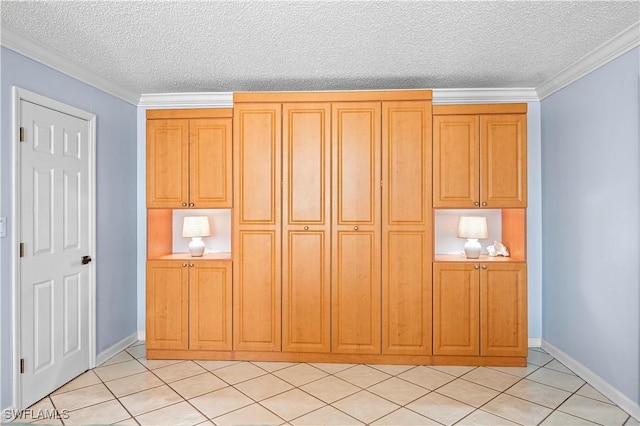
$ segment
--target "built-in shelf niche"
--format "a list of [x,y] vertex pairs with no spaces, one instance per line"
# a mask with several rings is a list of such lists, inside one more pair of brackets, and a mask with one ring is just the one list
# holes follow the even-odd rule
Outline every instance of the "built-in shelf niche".
[[231,245],[231,209],[186,209],[182,210],[164,209],[147,209],[148,228],[147,243],[147,253],[148,259],[193,259],[188,252],[189,238],[182,238],[182,224],[185,216],[205,216],[209,217],[212,236],[203,238],[205,245],[205,252],[204,256],[196,259],[208,260],[213,259],[230,259]]
[[[510,262],[526,262],[526,209],[435,209],[434,214],[434,261],[458,261],[465,262],[474,260],[466,258],[463,251],[465,240],[456,236],[460,216],[483,216],[487,217],[488,238],[480,241],[482,248],[481,261]],[[506,246],[510,253],[510,257],[491,257],[487,256],[486,246],[492,245],[496,241],[500,241]]]

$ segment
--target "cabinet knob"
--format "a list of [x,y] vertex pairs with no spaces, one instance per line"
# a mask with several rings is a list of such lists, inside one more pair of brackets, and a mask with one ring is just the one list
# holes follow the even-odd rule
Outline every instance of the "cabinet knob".
[[182,206],[185,207],[187,206],[187,203],[186,202],[182,202]]
[[487,202],[483,202],[482,205],[483,206],[487,206]]
[[479,265],[474,265],[474,269],[477,269],[475,270],[479,269]]
[[481,204],[478,202],[474,202],[475,207],[476,206],[479,206]]
[[305,231],[309,229],[309,227],[308,226],[304,226],[304,228],[303,228]]
[[181,263],[183,264],[180,266],[185,267],[188,265],[186,263]]
[[487,265],[482,265],[482,269],[484,270],[488,269]]
[[192,263],[188,265],[190,266],[188,267],[194,267],[194,264]]
[[359,228],[358,226],[354,226],[354,228],[353,229],[357,231]]
[[190,202],[188,206],[191,208],[192,207],[194,207],[194,203]]

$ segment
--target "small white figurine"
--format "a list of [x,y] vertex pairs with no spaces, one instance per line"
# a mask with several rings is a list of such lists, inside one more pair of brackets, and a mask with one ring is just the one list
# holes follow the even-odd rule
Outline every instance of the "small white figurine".
[[509,252],[507,248],[502,243],[498,241],[494,241],[494,245],[487,246],[488,256],[493,257],[500,256],[509,257]]

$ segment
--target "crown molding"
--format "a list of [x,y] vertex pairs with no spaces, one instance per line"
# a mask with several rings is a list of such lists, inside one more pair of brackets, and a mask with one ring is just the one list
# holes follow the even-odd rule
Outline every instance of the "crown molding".
[[534,88],[456,88],[454,89],[433,89],[433,105],[440,105],[453,104],[504,103],[536,102],[540,100]]
[[233,92],[190,92],[188,93],[171,93],[141,94],[139,101],[138,106],[146,108],[227,108],[233,107]]
[[540,100],[549,96],[576,81],[577,80],[634,48],[640,45],[640,20],[622,32],[581,58],[566,69],[555,75],[536,87],[536,91]]
[[45,65],[53,69],[68,75],[131,104],[137,105],[139,100],[139,94],[116,84],[112,81],[80,65],[61,54],[45,46],[10,28],[3,24],[1,30],[0,45]]

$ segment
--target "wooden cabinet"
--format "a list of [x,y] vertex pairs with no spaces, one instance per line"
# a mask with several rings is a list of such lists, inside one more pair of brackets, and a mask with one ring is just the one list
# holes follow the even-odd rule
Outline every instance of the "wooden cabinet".
[[433,148],[434,157],[433,166],[434,194],[433,205],[437,208],[524,208],[527,204],[527,151],[526,104],[500,105],[446,105],[434,107]]
[[381,136],[380,132],[381,106],[380,102],[345,102],[332,104],[333,190],[332,251],[332,351],[336,353],[380,353],[381,347],[381,264],[381,185]]
[[431,103],[427,101],[382,102],[382,311],[382,354],[430,355],[432,339],[432,272],[431,268],[432,250],[431,171]]
[[526,263],[501,263],[493,262],[471,263],[464,262],[454,263],[436,263],[434,265],[434,296],[433,300],[434,318],[433,355],[503,357],[527,357],[527,304]]
[[237,202],[233,214],[233,236],[232,245],[234,264],[233,287],[233,309],[234,349],[238,351],[281,351],[281,345],[281,152],[281,105],[268,103],[236,105],[234,119],[234,188]]
[[151,260],[147,262],[147,312],[146,347],[152,350],[231,350],[231,261],[194,261],[186,258],[182,260]]
[[232,145],[232,109],[207,109],[203,110],[147,110],[147,208],[230,208],[232,204],[231,167]]

